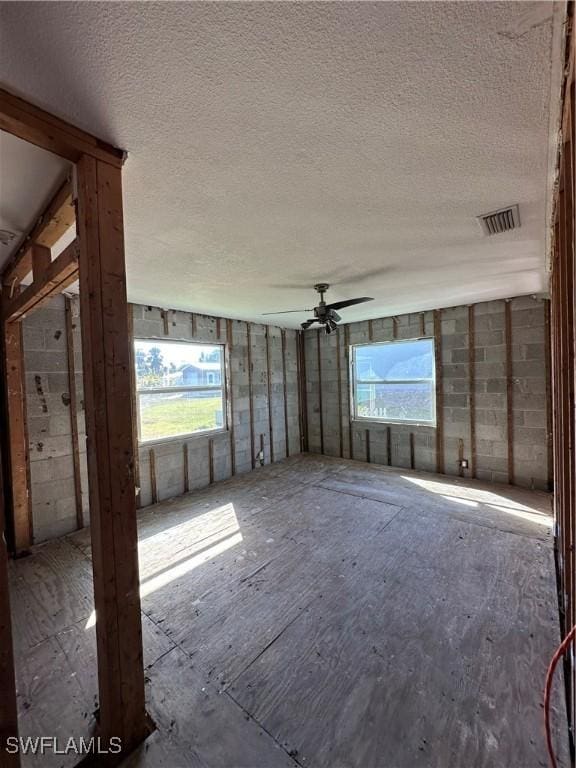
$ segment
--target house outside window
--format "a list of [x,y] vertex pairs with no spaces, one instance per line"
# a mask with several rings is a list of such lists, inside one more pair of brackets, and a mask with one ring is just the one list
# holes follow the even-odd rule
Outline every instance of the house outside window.
[[139,440],[143,442],[160,440],[220,430],[226,428],[226,416],[224,362],[224,346],[173,341],[138,339],[134,343],[134,351]]
[[435,365],[434,341],[430,338],[416,339],[357,345],[351,347],[352,413],[354,419],[389,423],[396,422],[436,426]]

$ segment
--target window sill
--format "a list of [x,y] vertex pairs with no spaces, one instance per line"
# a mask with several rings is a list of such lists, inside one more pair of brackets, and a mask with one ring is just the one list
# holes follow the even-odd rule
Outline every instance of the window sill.
[[153,438],[146,440],[138,439],[138,448],[143,448],[152,447],[156,445],[163,445],[169,443],[186,442],[197,439],[225,434],[229,432],[228,428],[223,428],[219,429],[215,429],[207,430],[161,438]]
[[437,422],[427,422],[404,420],[383,419],[355,417],[350,421],[355,425],[365,425],[398,426],[398,425],[402,426],[423,427],[431,429],[437,429]]

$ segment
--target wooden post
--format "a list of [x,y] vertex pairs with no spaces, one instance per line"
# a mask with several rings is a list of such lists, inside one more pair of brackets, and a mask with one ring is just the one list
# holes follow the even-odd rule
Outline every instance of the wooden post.
[[386,432],[386,439],[387,461],[387,465],[390,466],[392,465],[392,455],[391,432],[391,427],[387,425]]
[[410,462],[410,467],[413,471],[415,468],[415,444],[414,433],[410,431],[409,436]]
[[549,491],[552,491],[554,486],[553,479],[553,415],[553,402],[551,360],[551,308],[549,299],[544,299],[545,326],[545,361],[546,393],[546,426],[547,464],[547,486]]
[[371,455],[370,436],[370,432],[368,428],[365,431],[366,454],[366,461],[367,463],[371,463]]
[[435,363],[436,373],[436,471],[441,474],[444,473],[444,440],[443,419],[444,421],[443,406],[444,401],[443,394],[442,361],[442,335],[441,310],[434,310]]
[[8,553],[4,533],[5,523],[4,496],[0,481],[0,693],[0,762],[3,768],[18,768],[20,761],[18,754],[13,755],[6,752],[7,739],[18,735],[17,703],[10,607],[8,569]]
[[476,397],[475,354],[475,324],[474,305],[468,306],[468,324],[469,346],[469,406],[470,428],[470,450],[471,454],[470,463],[470,477],[476,478],[476,415],[475,411]]
[[344,340],[345,346],[344,355],[347,371],[347,376],[346,380],[347,384],[347,400],[348,418],[349,430],[348,434],[349,442],[349,458],[354,459],[353,440],[353,427],[351,409],[351,375],[350,352],[350,326],[346,325],[344,328]]
[[121,168],[84,154],[77,163],[77,223],[80,246],[79,264],[82,337],[93,570],[97,645],[101,736],[106,744],[113,736],[122,738],[123,753],[129,752],[149,734],[149,722],[145,710],[143,656],[139,585],[130,373],[130,359],[124,249]]
[[250,431],[251,451],[251,465],[254,470],[256,466],[255,447],[254,418],[253,391],[252,376],[252,360],[251,337],[251,326],[250,322],[246,322],[247,336],[247,358],[248,380],[249,408]]
[[235,420],[234,401],[233,378],[232,356],[233,348],[233,322],[230,318],[227,323],[228,366],[228,381],[229,387],[228,391],[229,409],[229,428],[230,450],[231,472],[232,477],[236,474],[236,459],[235,436]]
[[338,406],[339,432],[339,445],[340,457],[344,458],[343,443],[343,431],[342,420],[343,416],[342,407],[342,382],[341,361],[340,338],[340,329],[337,327],[336,334],[337,360],[337,384]]
[[8,412],[9,454],[10,476],[8,480],[11,489],[14,547],[16,555],[24,553],[31,545],[33,533],[29,489],[29,454],[26,427],[26,404],[25,381],[22,353],[22,331],[20,322],[6,322],[4,326],[5,334],[5,366]]
[[209,470],[209,483],[212,484],[214,483],[214,442],[212,438],[208,440],[208,448]]
[[70,297],[65,296],[65,315],[67,350],[68,383],[69,389],[69,399],[71,434],[76,514],[77,529],[84,528],[79,448],[78,421],[78,414],[76,390],[75,360],[72,310]]
[[317,331],[317,353],[318,375],[318,390],[319,412],[320,440],[320,453],[324,455],[324,433],[323,410],[322,376],[321,349],[321,343],[320,328]]
[[514,436],[513,421],[513,373],[512,350],[512,333],[511,304],[509,300],[506,300],[504,305],[505,309],[505,319],[506,377],[507,426],[507,444],[508,484],[514,484],[514,447],[513,440]]
[[183,483],[184,493],[188,493],[190,489],[189,476],[189,469],[188,448],[188,444],[184,442],[183,447]]
[[268,410],[269,432],[270,462],[273,463],[275,459],[274,454],[274,437],[272,397],[272,368],[271,357],[270,334],[270,327],[266,326],[265,334],[266,352],[267,372],[266,370],[267,380],[267,400]]
[[283,381],[283,394],[284,416],[285,444],[285,454],[288,458],[290,454],[289,441],[289,432],[288,409],[287,386],[286,354],[286,330],[281,328],[282,369]]
[[306,354],[305,349],[305,334],[302,330],[298,330],[296,336],[298,369],[297,373],[298,383],[298,395],[300,431],[301,450],[307,452],[309,447],[308,436],[308,417],[307,394]]
[[136,505],[139,509],[141,505],[140,485],[141,487],[140,474],[140,463],[138,433],[138,421],[137,388],[135,359],[134,338],[134,329],[133,306],[129,303],[127,316],[128,320],[129,354],[130,354],[130,377],[132,420],[132,438],[134,457],[134,480],[136,488]]

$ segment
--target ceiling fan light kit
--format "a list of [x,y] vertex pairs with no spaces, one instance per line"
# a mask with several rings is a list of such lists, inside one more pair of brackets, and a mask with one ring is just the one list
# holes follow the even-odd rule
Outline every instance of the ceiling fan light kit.
[[292,310],[277,312],[263,313],[267,315],[292,313],[313,311],[314,317],[307,320],[300,325],[303,330],[308,329],[312,324],[317,323],[324,326],[325,333],[329,334],[335,331],[341,319],[341,317],[336,310],[363,303],[373,300],[371,297],[360,297],[327,304],[324,299],[324,295],[330,287],[328,283],[319,283],[314,285],[314,288],[320,296],[320,301],[318,305],[312,309]]

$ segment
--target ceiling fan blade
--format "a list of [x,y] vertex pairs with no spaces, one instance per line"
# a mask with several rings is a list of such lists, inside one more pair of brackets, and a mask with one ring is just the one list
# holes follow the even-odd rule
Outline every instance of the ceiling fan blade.
[[374,299],[370,297],[361,297],[359,298],[345,300],[326,305],[326,309],[330,309],[334,310],[341,309],[351,306],[367,302]]
[[317,318],[313,318],[301,323],[301,328],[304,330],[311,326],[314,323],[319,322]]
[[299,313],[313,311],[313,309],[307,308],[303,308],[305,309],[283,311],[273,312],[262,313],[262,315],[275,315],[280,314],[295,313]]

